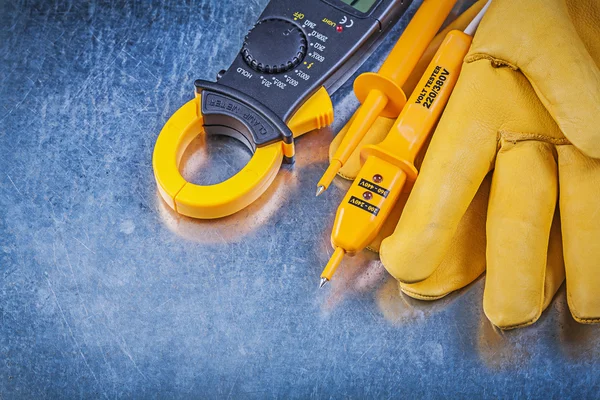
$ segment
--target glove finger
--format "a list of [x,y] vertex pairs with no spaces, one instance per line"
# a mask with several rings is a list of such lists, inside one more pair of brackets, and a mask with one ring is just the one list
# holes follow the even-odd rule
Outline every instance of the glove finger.
[[489,174],[482,184],[458,226],[456,233],[453,238],[449,249],[443,261],[430,277],[421,282],[413,284],[400,284],[401,290],[409,296],[423,300],[436,300],[464,287],[476,280],[485,270],[486,262],[486,218],[491,178]]
[[600,160],[588,158],[573,146],[558,146],[558,156],[560,176],[560,209],[561,213],[564,251],[567,279],[567,298],[572,315],[579,323],[593,323],[600,322],[600,209],[598,203],[600,196]]
[[474,38],[472,52],[494,58],[497,63],[510,65],[524,72],[541,101],[569,140],[586,154],[600,159],[600,132],[595,121],[600,112],[600,57],[600,25],[597,20],[600,15],[600,2],[593,0],[566,1],[562,0],[505,0],[493,1]]
[[492,323],[501,328],[506,329],[529,325],[538,319],[543,309],[546,266],[550,232],[557,199],[557,167],[553,156],[551,144],[537,141],[524,141],[522,142],[503,142],[496,159],[488,210],[487,231],[487,272],[484,296],[484,311]]
[[[393,235],[383,241],[380,254],[382,262],[390,274],[403,283],[416,283],[428,278],[442,262],[451,244],[460,221],[492,165],[497,149],[497,127],[489,118],[496,118],[496,96],[480,84],[495,74],[484,63],[464,65],[456,87],[432,139],[420,173],[399,222]],[[482,112],[475,115],[474,110],[495,110],[489,113]]]
[[546,270],[544,286],[544,297],[542,307],[542,312],[548,307],[558,290],[565,280],[565,266],[563,254],[563,246],[562,241],[560,216],[558,208],[556,208],[551,227],[547,255]]

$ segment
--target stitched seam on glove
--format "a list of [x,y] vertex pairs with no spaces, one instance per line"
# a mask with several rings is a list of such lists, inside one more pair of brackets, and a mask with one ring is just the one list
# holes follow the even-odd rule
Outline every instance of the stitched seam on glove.
[[492,67],[496,68],[507,67],[517,72],[519,69],[517,66],[505,60],[493,57],[493,56],[483,53],[474,53],[467,56],[464,61],[466,63],[472,63],[477,61],[484,60],[490,61]]
[[448,295],[449,293],[437,296],[432,296],[420,294],[420,293],[409,290],[404,287],[400,286],[401,291],[405,293],[411,297],[423,300],[435,300],[440,299]]
[[577,317],[571,313],[573,317],[577,322],[587,324],[592,324],[599,323],[600,321],[600,319],[598,318],[581,318]]
[[594,323],[598,323],[600,322],[600,318],[581,318],[575,315],[574,307],[572,304],[572,298],[571,294],[567,292],[567,301],[572,316],[577,322],[582,323],[590,324]]
[[509,330],[524,327],[529,326],[536,322],[540,317],[542,313],[542,311],[540,311],[537,315],[530,320],[519,324],[514,325],[502,326],[498,326],[500,329],[505,330]]
[[344,179],[353,181],[356,177],[356,175],[354,178],[347,176],[340,172],[338,172],[338,175]]
[[379,254],[379,251],[370,245],[366,247],[367,250],[372,252],[376,254]]
[[499,136],[498,140],[500,141],[504,140],[513,143],[527,141],[539,141],[548,143],[556,145],[571,145],[571,143],[568,139],[564,138],[554,138],[549,136],[538,134],[519,132],[499,131]]
[[515,325],[505,326],[499,326],[500,329],[505,330],[510,330],[524,327],[529,326],[536,322],[539,317],[540,316],[537,317],[524,323],[519,324]]

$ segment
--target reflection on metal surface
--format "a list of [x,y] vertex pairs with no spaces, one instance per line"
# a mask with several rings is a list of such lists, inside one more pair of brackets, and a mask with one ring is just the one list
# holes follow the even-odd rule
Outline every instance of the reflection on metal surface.
[[[340,266],[333,280],[322,290],[327,291],[326,299],[322,305],[322,310],[326,315],[342,304],[345,299],[351,298],[364,293],[370,293],[377,289],[385,280],[388,275],[381,263],[376,260],[377,255],[368,251],[363,251],[351,257],[346,257]],[[328,250],[323,250],[324,254],[330,254],[332,251],[329,244]]]
[[468,285],[467,287],[456,292],[451,293],[443,298],[433,301],[427,301],[415,299],[401,292],[398,282],[390,276],[388,279],[378,290],[376,295],[378,307],[385,319],[394,324],[408,324],[425,318],[430,315],[444,311],[454,302],[466,293],[473,284]]
[[[305,135],[298,140],[296,163],[292,166],[283,165],[274,181],[262,196],[243,210],[230,216],[214,220],[200,220],[178,214],[165,203],[157,191],[156,199],[161,218],[165,224],[171,231],[188,240],[203,243],[229,243],[237,241],[270,221],[275,213],[280,212],[299,189],[299,180],[304,170],[311,165],[324,162],[327,157],[327,144],[331,139],[331,130],[322,129]],[[232,176],[240,170],[250,158],[250,153],[239,143],[230,143],[236,139],[227,138],[223,140],[213,137],[206,140],[203,134],[198,136],[187,148],[182,159],[180,168],[183,176],[198,184],[218,183]],[[211,148],[211,144],[218,144],[217,148]]]
[[158,192],[156,198],[162,220],[171,231],[188,240],[204,243],[230,243],[241,239],[246,235],[269,221],[271,217],[283,207],[292,190],[297,188],[297,182],[294,175],[288,171],[282,170],[275,179],[273,183],[261,197],[248,207],[233,215],[215,220],[202,220],[180,215],[165,203]]
[[199,185],[213,185],[224,181],[241,171],[253,155],[250,151],[242,142],[234,138],[222,135],[211,135],[199,134],[190,144],[185,150],[180,165],[180,171],[184,179],[189,182]]
[[482,312],[480,322],[478,343],[479,355],[488,367],[494,370],[514,369],[526,365],[539,355],[532,352],[540,343],[540,330],[546,329],[556,332],[545,339],[543,346],[549,346],[556,340],[556,346],[568,359],[594,361],[600,357],[600,326],[579,324],[572,318],[567,304],[565,286],[563,285],[549,306],[542,314],[539,320],[531,326],[512,330],[504,331],[492,325]]
[[492,324],[482,312],[479,324],[479,332],[478,343],[479,355],[487,367],[493,370],[500,370],[508,368],[514,368],[526,364],[531,357],[528,346],[525,343],[531,340],[536,340],[526,328],[521,328],[519,340],[515,340],[516,336],[513,335],[513,331],[503,331]]
[[546,312],[557,312],[559,315],[558,321],[560,333],[557,337],[559,341],[559,347],[566,358],[574,361],[577,360],[596,361],[600,359],[600,325],[592,325],[580,324],[574,320],[568,307],[566,297],[566,289],[564,284],[556,296],[553,303]]

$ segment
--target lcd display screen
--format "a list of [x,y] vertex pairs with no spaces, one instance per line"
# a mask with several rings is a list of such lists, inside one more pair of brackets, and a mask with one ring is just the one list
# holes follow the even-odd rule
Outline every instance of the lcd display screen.
[[377,1],[378,0],[342,0],[342,2],[351,6],[357,10],[364,13],[367,13],[371,8]]

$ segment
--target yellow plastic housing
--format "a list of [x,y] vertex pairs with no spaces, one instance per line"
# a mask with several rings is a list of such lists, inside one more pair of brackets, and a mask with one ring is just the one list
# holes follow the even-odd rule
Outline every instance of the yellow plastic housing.
[[416,180],[417,171],[413,164],[418,153],[440,117],[458,78],[463,60],[471,44],[471,37],[459,31],[451,31],[445,39],[398,118],[384,140],[379,144],[365,146],[361,152],[361,159],[365,162],[337,211],[331,238],[332,246],[336,249],[340,248],[350,255],[363,249],[373,241],[393,208],[406,182]]
[[[244,208],[256,200],[267,189],[274,179],[281,165],[283,156],[293,157],[295,153],[294,144],[286,144],[281,141],[262,147],[257,148],[248,164],[237,174],[221,183],[205,186],[193,184],[185,180],[179,170],[179,164],[186,149],[195,137],[204,132],[202,116],[200,110],[201,98],[199,94],[194,99],[182,106],[167,122],[160,133],[155,146],[153,157],[153,169],[159,192],[166,203],[180,214],[195,218],[212,219],[230,215]],[[295,138],[309,131],[331,124],[333,120],[333,105],[325,89],[321,88],[302,106],[290,120],[288,124]]]

